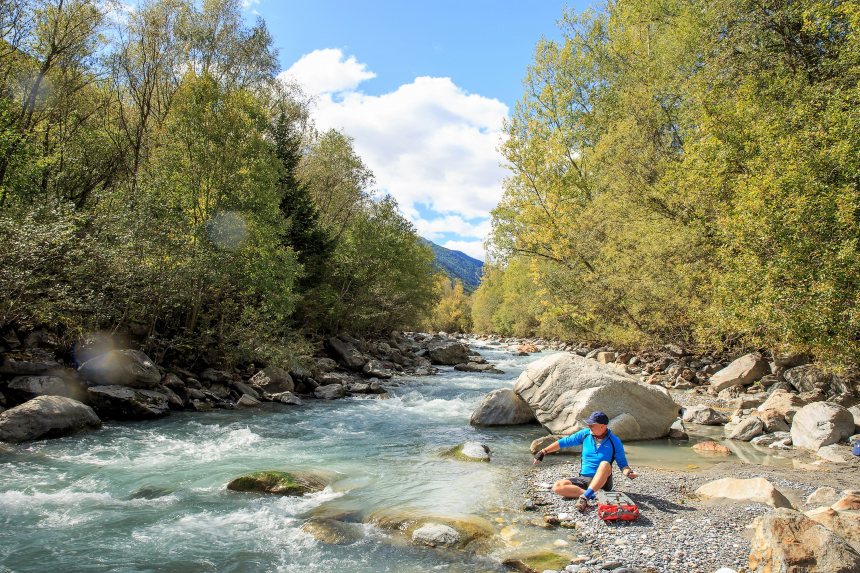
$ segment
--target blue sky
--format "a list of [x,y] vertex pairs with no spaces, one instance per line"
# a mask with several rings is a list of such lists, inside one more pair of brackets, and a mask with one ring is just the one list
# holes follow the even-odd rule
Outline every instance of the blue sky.
[[415,2],[322,0],[314,1],[242,0],[249,16],[258,15],[266,21],[279,51],[283,78],[300,83],[316,99],[314,117],[320,129],[337,128],[353,137],[356,149],[376,175],[378,190],[393,195],[421,235],[445,246],[483,259],[482,243],[489,229],[489,211],[500,200],[505,172],[498,149],[503,121],[522,94],[522,79],[540,37],[559,38],[556,22],[567,6],[579,11],[591,2],[564,2],[553,0],[476,0]]

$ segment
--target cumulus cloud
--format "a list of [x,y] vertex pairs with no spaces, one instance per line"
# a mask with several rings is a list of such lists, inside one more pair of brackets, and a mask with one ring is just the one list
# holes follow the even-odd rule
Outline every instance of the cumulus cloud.
[[379,187],[396,198],[406,216],[412,220],[421,234],[430,240],[457,237],[444,245],[457,244],[457,249],[483,259],[482,242],[489,230],[489,212],[501,198],[501,182],[505,175],[497,148],[501,139],[503,122],[508,113],[508,107],[499,100],[468,92],[446,77],[419,77],[387,93],[369,95],[358,89],[361,83],[376,76],[364,64],[336,49],[325,49],[306,54],[281,76],[297,81],[318,98],[314,118],[321,129],[336,128],[353,137],[356,150],[375,174]]
[[354,56],[345,57],[340,49],[319,49],[303,56],[288,69],[280,74],[281,79],[287,81],[292,80],[298,82],[311,94],[333,94],[356,89],[361,82],[374,78],[376,74],[366,69],[366,65],[357,61]]

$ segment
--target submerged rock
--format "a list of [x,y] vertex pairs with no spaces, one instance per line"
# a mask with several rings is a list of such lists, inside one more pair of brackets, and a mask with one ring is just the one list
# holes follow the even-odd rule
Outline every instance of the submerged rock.
[[367,518],[368,522],[384,530],[401,535],[411,541],[414,532],[428,524],[432,524],[445,526],[455,531],[459,538],[452,548],[481,552],[487,549],[494,534],[494,528],[488,521],[482,518],[473,516],[465,517],[451,517],[436,515],[427,515],[417,511],[406,508],[395,508],[375,511]]
[[304,472],[262,471],[245,475],[234,479],[226,485],[228,490],[242,492],[268,493],[293,496],[298,496],[323,490],[327,484],[323,478]]
[[450,547],[458,545],[462,536],[454,529],[446,525],[437,523],[426,523],[412,533],[412,542],[419,545],[423,545],[431,547]]
[[348,523],[334,519],[322,518],[312,518],[303,524],[300,529],[314,537],[319,542],[329,545],[346,545],[357,542],[363,538],[363,532],[360,525],[353,523]]
[[45,438],[61,437],[84,429],[101,427],[101,421],[92,408],[74,399],[58,396],[39,396],[23,404],[0,413],[0,441],[15,443]]
[[692,449],[698,453],[708,455],[715,455],[726,456],[732,454],[729,448],[721,444],[719,444],[713,441],[705,441],[697,443],[692,446]]
[[516,571],[524,573],[540,573],[547,570],[558,571],[563,570],[570,562],[570,557],[547,551],[540,551],[538,552],[532,552],[520,555],[511,555],[503,560],[502,564]]
[[466,442],[445,452],[442,457],[450,458],[461,461],[478,462],[490,462],[490,450],[488,446],[477,442]]

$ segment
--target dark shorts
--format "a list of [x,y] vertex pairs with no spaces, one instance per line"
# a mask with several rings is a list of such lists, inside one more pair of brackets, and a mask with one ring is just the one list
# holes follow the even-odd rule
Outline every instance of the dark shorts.
[[[572,484],[577,486],[583,489],[587,489],[590,483],[594,476],[584,476],[580,475],[568,479],[570,480]],[[606,491],[612,491],[613,487],[613,481],[611,473],[602,489],[602,490]]]

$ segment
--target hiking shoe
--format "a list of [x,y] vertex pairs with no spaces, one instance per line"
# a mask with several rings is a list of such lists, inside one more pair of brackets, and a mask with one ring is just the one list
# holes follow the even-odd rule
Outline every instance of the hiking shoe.
[[584,496],[580,496],[577,500],[575,504],[575,508],[580,512],[585,512],[589,504],[589,500]]

